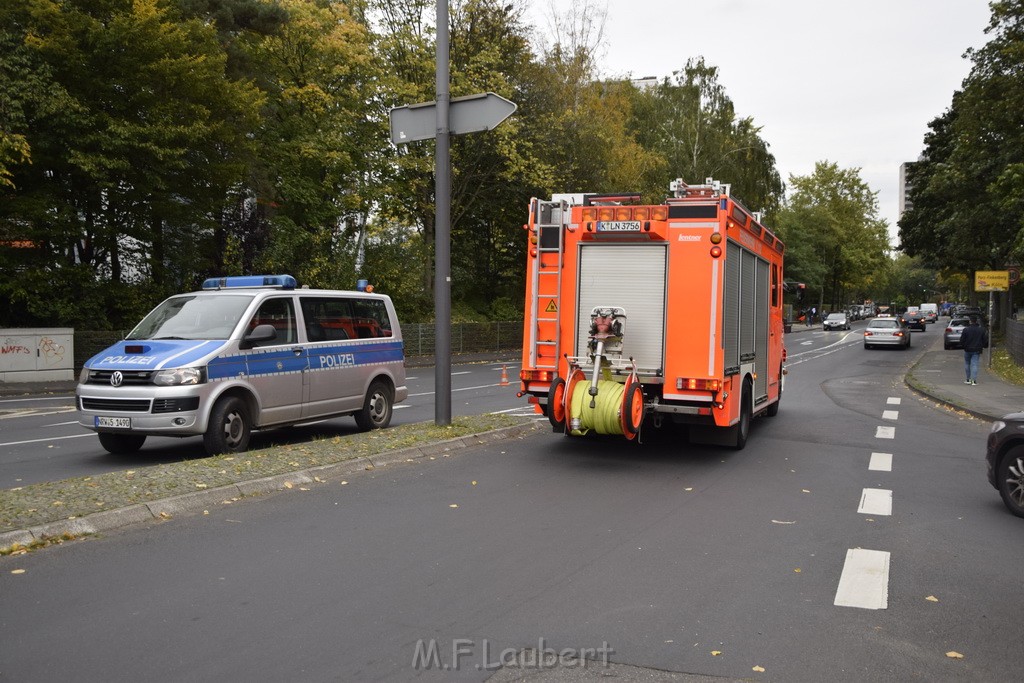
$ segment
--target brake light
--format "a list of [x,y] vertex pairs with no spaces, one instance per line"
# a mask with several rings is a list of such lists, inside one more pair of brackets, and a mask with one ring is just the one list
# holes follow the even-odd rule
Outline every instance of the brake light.
[[582,219],[584,222],[597,220],[597,213],[598,213],[596,208],[582,208]]
[[652,219],[654,220],[663,221],[668,219],[668,206],[658,206],[652,208]]
[[614,207],[600,207],[598,210],[598,221],[610,221],[614,220]]
[[634,209],[634,219],[640,221],[645,221],[651,219],[651,211],[649,207],[638,207]]
[[632,212],[630,207],[617,207],[615,210],[615,219],[618,221],[626,221],[630,220],[632,216]]
[[721,387],[721,381],[717,379],[680,378],[679,378],[677,378],[676,386],[677,390],[700,390],[718,392]]
[[553,378],[553,374],[551,371],[541,370],[529,370],[523,369],[520,373],[520,380],[528,382],[534,381],[537,382],[545,382],[550,383]]

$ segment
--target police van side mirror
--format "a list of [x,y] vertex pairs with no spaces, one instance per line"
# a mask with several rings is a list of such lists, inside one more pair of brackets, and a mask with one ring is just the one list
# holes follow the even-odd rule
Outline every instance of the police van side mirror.
[[273,325],[267,324],[260,324],[253,329],[249,334],[245,336],[240,344],[240,348],[244,349],[253,347],[260,343],[271,341],[276,339],[277,333]]

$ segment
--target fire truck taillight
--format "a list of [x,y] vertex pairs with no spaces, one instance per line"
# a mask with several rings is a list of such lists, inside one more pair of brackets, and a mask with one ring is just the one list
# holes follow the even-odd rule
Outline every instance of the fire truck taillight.
[[716,379],[677,378],[676,385],[677,390],[700,390],[717,392],[721,389],[721,384],[720,380]]
[[601,221],[610,221],[615,220],[615,211],[614,207],[599,207],[597,212],[598,220]]
[[652,219],[654,220],[663,221],[668,219],[668,206],[657,206],[652,208]]
[[718,232],[714,232],[710,237],[710,241],[714,244],[720,244],[722,240],[722,235]]
[[620,221],[628,221],[632,219],[632,211],[630,207],[617,207],[615,210],[615,220]]
[[633,214],[634,219],[640,221],[648,221],[651,217],[651,209],[648,207],[638,207],[634,209]]
[[550,383],[553,378],[553,374],[551,371],[541,370],[527,370],[525,369],[520,371],[520,380],[527,382],[541,382]]
[[716,245],[710,249],[710,254],[712,258],[719,258],[722,253],[722,248]]
[[590,207],[592,208],[582,208],[582,220],[585,222],[592,221],[596,221],[598,213],[596,208]]

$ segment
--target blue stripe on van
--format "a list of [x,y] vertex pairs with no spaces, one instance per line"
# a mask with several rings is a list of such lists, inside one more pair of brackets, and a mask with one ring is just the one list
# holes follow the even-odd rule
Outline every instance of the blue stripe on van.
[[89,369],[108,370],[154,370],[166,367],[182,367],[196,364],[205,357],[223,347],[226,342],[222,340],[205,341],[187,340],[123,340],[94,356],[84,365]]

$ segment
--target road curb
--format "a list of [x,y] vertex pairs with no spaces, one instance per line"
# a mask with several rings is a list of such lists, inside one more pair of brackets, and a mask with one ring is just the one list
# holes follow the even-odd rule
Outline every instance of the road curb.
[[72,519],[60,520],[32,527],[0,533],[0,549],[7,550],[15,546],[26,546],[55,539],[67,539],[121,529],[134,525],[170,519],[175,515],[205,510],[211,507],[313,483],[323,483],[390,465],[435,457],[502,440],[521,437],[539,430],[533,421],[420,446],[414,446],[370,456],[358,456],[349,460],[278,475],[234,483],[206,490],[187,493],[163,499],[90,514]]

